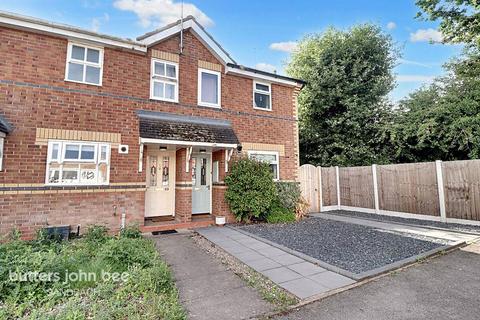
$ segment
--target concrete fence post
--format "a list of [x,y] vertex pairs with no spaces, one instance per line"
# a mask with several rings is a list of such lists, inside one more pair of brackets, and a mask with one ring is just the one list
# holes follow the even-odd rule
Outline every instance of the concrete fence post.
[[379,202],[378,182],[377,177],[377,165],[373,163],[372,168],[373,185],[374,193],[374,203],[375,213],[378,214],[380,213]]
[[446,210],[445,201],[444,186],[443,177],[442,166],[442,162],[441,160],[437,160],[435,161],[436,165],[436,173],[437,179],[438,193],[439,203],[440,213],[440,217],[442,222],[446,222]]
[[322,212],[323,212],[323,198],[322,181],[322,170],[321,166],[318,166],[317,169],[318,180],[319,196],[319,211]]
[[336,182],[337,200],[337,208],[339,211],[341,206],[340,195],[340,186],[339,171],[339,167],[337,166],[335,166],[336,174]]

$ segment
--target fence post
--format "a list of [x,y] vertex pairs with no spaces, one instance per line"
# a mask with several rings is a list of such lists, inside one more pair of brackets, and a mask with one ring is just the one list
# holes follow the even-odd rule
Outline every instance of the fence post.
[[378,184],[377,175],[377,165],[373,163],[372,168],[373,185],[374,191],[374,203],[375,213],[378,214],[380,213],[379,204]]
[[322,179],[321,166],[319,166],[316,168],[317,170],[319,189],[319,211],[322,212],[323,212],[323,198],[322,183]]
[[442,166],[442,162],[441,160],[437,160],[435,161],[436,165],[436,173],[437,177],[438,195],[439,199],[440,217],[442,222],[446,222],[446,210],[445,203],[444,186],[443,177]]
[[337,200],[337,208],[339,211],[341,206],[340,195],[340,186],[339,171],[339,167],[337,166],[335,166],[336,172],[336,182]]

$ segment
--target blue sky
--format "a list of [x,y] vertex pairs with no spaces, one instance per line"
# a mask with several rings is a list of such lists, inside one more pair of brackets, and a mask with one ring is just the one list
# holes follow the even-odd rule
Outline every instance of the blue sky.
[[[344,29],[357,23],[372,22],[381,26],[386,32],[390,33],[402,50],[403,59],[395,69],[398,85],[391,94],[392,100],[398,100],[442,73],[442,64],[461,52],[461,46],[433,44],[428,40],[441,41],[441,34],[436,30],[437,24],[418,20],[414,18],[418,10],[414,0],[391,1],[387,0],[374,0],[300,1],[274,0],[256,1],[234,0],[227,1],[217,0],[185,0],[184,7],[185,14],[193,14],[236,60],[240,64],[283,73],[283,67],[289,56],[289,51],[295,46],[295,42],[307,34],[321,32],[330,26]],[[9,11],[68,24],[108,34],[132,38],[170,22],[177,20],[180,14],[180,2],[175,0],[68,0],[2,0],[0,10]]]

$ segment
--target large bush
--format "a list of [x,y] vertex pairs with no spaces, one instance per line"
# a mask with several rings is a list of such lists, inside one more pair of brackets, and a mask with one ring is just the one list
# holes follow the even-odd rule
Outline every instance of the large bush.
[[228,188],[225,194],[225,198],[232,212],[238,221],[249,221],[254,218],[258,218],[268,211],[277,196],[277,192],[271,171],[268,164],[244,157],[236,159],[232,164],[229,175],[225,178],[225,182]]

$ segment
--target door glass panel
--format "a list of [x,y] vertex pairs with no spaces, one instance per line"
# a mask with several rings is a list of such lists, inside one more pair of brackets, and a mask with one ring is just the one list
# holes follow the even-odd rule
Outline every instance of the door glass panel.
[[201,181],[200,185],[205,186],[207,184],[206,181],[206,168],[207,160],[206,158],[202,158],[201,161],[201,178],[200,176]]
[[191,168],[192,174],[192,185],[196,186],[196,158],[192,158]]
[[162,184],[164,187],[168,187],[169,183],[169,157],[163,157],[163,161],[162,176]]
[[155,187],[153,186],[157,186],[157,156],[150,156],[150,178],[150,186]]

